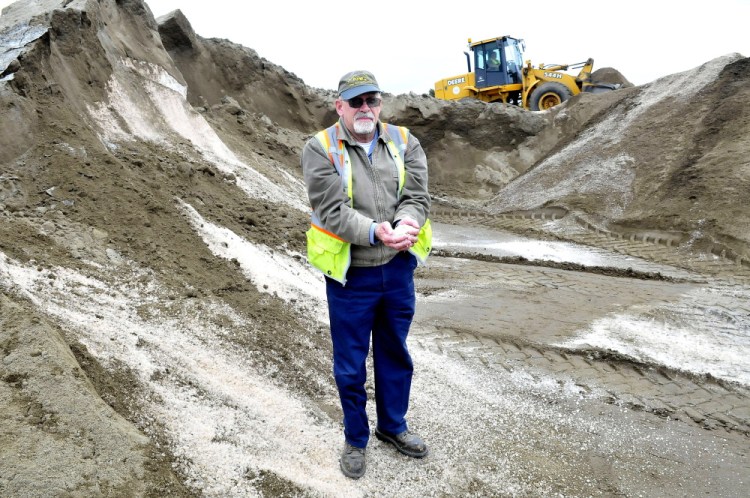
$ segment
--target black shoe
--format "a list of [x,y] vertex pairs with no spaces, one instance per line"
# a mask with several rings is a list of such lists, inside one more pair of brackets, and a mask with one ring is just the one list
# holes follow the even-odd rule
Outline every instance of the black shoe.
[[397,435],[390,435],[382,432],[376,427],[375,432],[376,437],[381,441],[393,444],[399,452],[414,458],[424,458],[428,453],[428,448],[421,438],[417,435],[412,433],[407,430]]
[[364,475],[366,469],[365,448],[360,448],[353,446],[347,442],[342,453],[340,460],[340,466],[343,473],[346,476],[353,479],[358,479]]

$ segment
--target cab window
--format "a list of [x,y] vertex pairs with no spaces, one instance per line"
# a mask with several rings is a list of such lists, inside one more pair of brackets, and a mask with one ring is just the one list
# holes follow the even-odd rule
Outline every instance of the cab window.
[[500,71],[502,65],[501,61],[500,52],[500,48],[495,48],[489,51],[488,50],[487,69],[490,71]]
[[485,51],[483,46],[480,46],[475,49],[475,69],[486,69],[485,56]]

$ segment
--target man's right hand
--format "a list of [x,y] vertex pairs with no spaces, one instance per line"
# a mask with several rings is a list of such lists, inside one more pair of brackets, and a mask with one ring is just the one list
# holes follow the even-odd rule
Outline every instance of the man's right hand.
[[402,221],[395,231],[389,222],[383,222],[376,225],[375,234],[375,238],[379,240],[387,246],[399,251],[408,250],[416,242],[419,231],[419,227],[414,227],[415,223],[405,223]]

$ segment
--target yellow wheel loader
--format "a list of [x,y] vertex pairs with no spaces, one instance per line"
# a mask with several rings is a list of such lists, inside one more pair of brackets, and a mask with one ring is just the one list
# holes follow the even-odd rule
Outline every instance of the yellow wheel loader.
[[[591,82],[591,73],[593,69],[593,58],[581,63],[562,65],[542,65],[535,69],[528,60],[523,64],[524,41],[508,36],[503,36],[472,43],[470,38],[468,48],[474,55],[474,71],[471,70],[471,58],[469,53],[465,52],[469,72],[435,82],[435,98],[447,100],[474,98],[487,102],[500,102],[518,105],[532,111],[546,110],[563,102],[580,92],[598,92],[616,90],[620,85]],[[581,69],[576,77],[564,72],[571,69]]]

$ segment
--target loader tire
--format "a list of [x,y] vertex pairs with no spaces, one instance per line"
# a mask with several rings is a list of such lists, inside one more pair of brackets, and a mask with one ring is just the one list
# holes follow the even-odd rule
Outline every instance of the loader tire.
[[538,86],[532,93],[529,103],[530,110],[534,111],[547,110],[566,101],[572,97],[572,93],[567,87],[560,83],[554,82],[545,82]]

